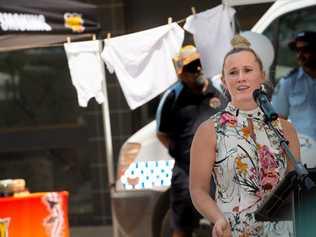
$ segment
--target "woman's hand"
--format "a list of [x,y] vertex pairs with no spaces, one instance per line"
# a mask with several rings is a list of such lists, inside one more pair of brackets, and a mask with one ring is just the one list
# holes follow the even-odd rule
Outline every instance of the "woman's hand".
[[226,219],[222,218],[224,219],[218,219],[215,223],[212,232],[212,237],[232,237],[231,229],[229,224]]

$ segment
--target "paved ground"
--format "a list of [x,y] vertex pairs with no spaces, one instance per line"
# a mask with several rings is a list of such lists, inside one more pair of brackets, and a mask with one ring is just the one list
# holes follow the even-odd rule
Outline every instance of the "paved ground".
[[112,226],[88,226],[84,227],[71,227],[70,233],[70,237],[112,237]]

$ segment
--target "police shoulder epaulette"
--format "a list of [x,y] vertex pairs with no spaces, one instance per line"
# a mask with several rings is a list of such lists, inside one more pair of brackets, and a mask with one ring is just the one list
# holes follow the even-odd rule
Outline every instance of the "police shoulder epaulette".
[[290,78],[297,73],[298,73],[299,68],[298,70],[298,68],[295,68],[291,70],[288,74],[284,76],[284,79],[286,79]]

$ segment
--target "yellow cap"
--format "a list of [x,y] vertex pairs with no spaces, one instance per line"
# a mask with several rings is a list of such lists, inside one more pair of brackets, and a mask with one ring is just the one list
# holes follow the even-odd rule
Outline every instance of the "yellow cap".
[[176,70],[176,71],[178,74],[182,73],[182,70],[184,66],[198,59],[200,59],[200,54],[198,53],[196,48],[192,45],[187,45],[183,47],[180,50],[179,54],[174,58],[174,62]]

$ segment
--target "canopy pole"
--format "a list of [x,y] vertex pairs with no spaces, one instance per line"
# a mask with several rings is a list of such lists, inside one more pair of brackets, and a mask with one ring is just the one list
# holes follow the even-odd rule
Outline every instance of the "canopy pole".
[[106,153],[107,165],[108,180],[110,192],[111,201],[112,223],[113,237],[118,237],[118,226],[112,198],[113,198],[113,194],[115,191],[114,165],[113,154],[112,136],[111,132],[110,113],[108,99],[107,87],[105,70],[103,66],[102,72],[104,76],[104,80],[102,84],[102,89],[105,97],[105,101],[102,103],[103,125],[104,129],[105,149]]

